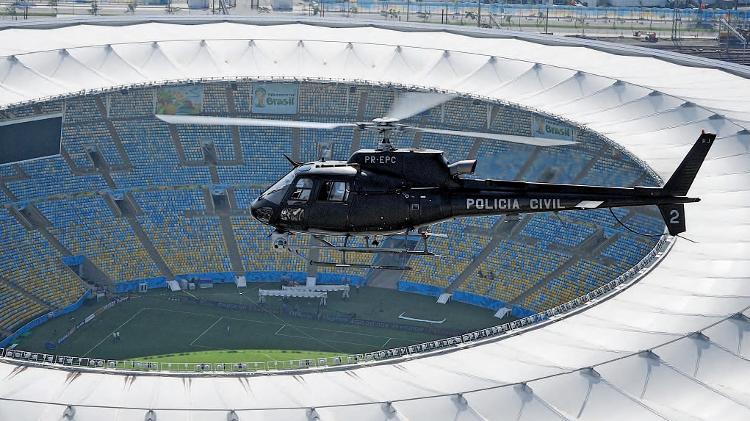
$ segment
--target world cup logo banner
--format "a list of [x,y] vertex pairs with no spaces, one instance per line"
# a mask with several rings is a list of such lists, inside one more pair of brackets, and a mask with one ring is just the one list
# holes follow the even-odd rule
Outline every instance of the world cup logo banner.
[[537,137],[574,141],[574,131],[572,127],[552,121],[540,116],[534,116],[532,123],[532,136]]
[[251,113],[264,114],[296,114],[298,110],[298,84],[286,83],[270,83],[266,84],[254,84],[252,88],[251,109]]

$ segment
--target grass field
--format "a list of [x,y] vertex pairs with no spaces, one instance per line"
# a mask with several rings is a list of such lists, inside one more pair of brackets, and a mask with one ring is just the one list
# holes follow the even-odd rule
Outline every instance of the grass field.
[[[175,294],[189,294],[222,302],[245,303],[257,301],[257,288],[278,288],[278,284],[253,286],[240,292],[234,285],[220,285],[211,289],[174,293],[162,290],[142,294],[105,312],[77,332],[53,351],[45,351],[45,343],[53,341],[104,303],[89,302],[75,312],[44,324],[19,341],[19,349],[40,352],[108,359],[147,359],[160,362],[228,362],[288,360],[361,353],[438,339],[439,335],[304,319],[265,313],[232,310],[172,300]],[[436,304],[434,298],[377,288],[363,288],[353,291],[349,300],[342,300],[338,294],[329,294],[328,309],[357,314],[357,318],[420,326],[433,326],[460,331],[467,331],[498,324],[491,311],[458,303]],[[294,300],[288,304],[302,310],[316,311],[318,304],[302,300]],[[440,326],[398,319],[401,314],[414,318],[445,321]],[[120,331],[121,341],[114,342],[110,334],[115,331]]]

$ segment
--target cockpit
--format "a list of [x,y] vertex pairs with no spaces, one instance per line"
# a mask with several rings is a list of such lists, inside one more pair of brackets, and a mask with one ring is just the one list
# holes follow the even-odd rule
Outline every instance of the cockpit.
[[309,171],[311,165],[305,165],[291,171],[261,194],[259,199],[263,199],[279,206],[286,195],[289,188],[293,182],[298,172]]
[[[304,222],[309,212],[315,213],[319,211],[328,213],[335,212],[330,206],[337,203],[342,204],[347,202],[351,188],[351,177],[355,175],[358,170],[341,162],[332,162],[323,164],[308,164],[300,166],[291,171],[263,192],[251,205],[251,213],[261,222],[270,224],[279,219],[290,225],[298,225]],[[306,209],[312,205],[315,209]]]

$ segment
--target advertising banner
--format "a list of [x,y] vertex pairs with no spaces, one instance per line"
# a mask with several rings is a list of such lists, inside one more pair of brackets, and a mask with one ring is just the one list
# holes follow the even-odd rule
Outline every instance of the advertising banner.
[[261,83],[252,85],[252,101],[251,112],[261,114],[296,114],[298,109],[298,84],[292,83],[270,83],[266,84]]
[[157,90],[157,95],[156,114],[179,115],[199,115],[202,111],[204,94],[202,85],[190,85],[188,86],[182,86],[162,87]]
[[558,123],[539,116],[534,116],[532,123],[532,137],[539,137],[574,141],[574,129],[570,126]]

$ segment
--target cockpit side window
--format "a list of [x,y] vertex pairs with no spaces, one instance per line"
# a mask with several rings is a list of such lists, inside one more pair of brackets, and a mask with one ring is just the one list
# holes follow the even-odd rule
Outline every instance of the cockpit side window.
[[344,202],[347,200],[349,191],[349,186],[347,182],[339,181],[325,181],[322,185],[318,195],[318,201]]
[[294,191],[290,197],[290,201],[305,202],[309,200],[313,187],[313,181],[308,178],[301,178],[296,183]]

